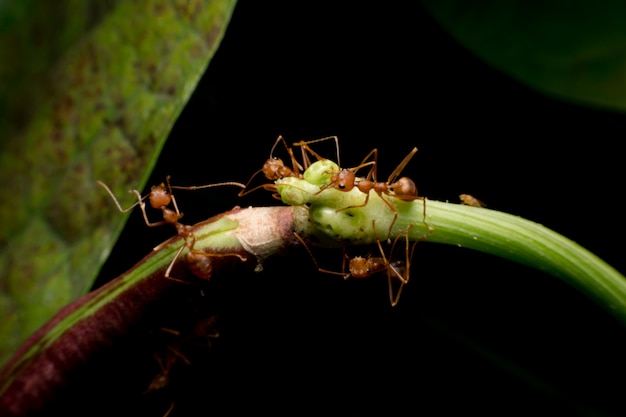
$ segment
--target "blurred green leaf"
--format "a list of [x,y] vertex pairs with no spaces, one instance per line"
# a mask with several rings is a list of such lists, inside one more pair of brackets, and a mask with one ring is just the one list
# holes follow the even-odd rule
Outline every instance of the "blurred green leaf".
[[4,193],[0,207],[0,364],[4,362],[21,342],[63,306],[88,290],[121,230],[125,221],[96,182],[97,178],[109,184],[115,193],[124,197],[123,205],[133,203],[127,189],[143,187],[168,134],[219,44],[235,5],[235,0],[146,0],[138,1],[68,0],[53,2],[16,0],[0,2],[0,180]]
[[552,0],[541,2],[532,2],[517,0],[484,0],[474,1],[452,0],[423,0],[424,4],[439,22],[463,45],[491,65],[533,88],[551,96],[584,104],[622,110],[626,109],[626,22],[626,3],[618,0],[580,1]]

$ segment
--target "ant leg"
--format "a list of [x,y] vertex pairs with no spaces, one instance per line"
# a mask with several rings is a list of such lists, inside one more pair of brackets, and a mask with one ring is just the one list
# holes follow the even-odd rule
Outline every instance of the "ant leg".
[[262,168],[253,174],[245,185],[243,189],[238,193],[238,197],[241,197],[246,195],[261,188],[264,188],[264,186],[269,184],[265,184],[257,186],[247,191],[247,187],[251,184],[253,180],[258,174],[263,173],[263,172]]
[[280,140],[283,144],[291,160],[293,169],[296,176],[299,176],[307,167],[308,169],[308,164],[304,160],[305,165],[304,167],[299,163],[295,157],[294,153],[292,148],[288,146],[285,140],[282,135],[279,135],[270,152],[270,158],[273,158],[273,153]]
[[172,402],[168,409],[167,409],[165,413],[162,417],[168,417],[173,410],[175,404],[176,403]]
[[431,233],[432,233],[436,230],[426,222],[426,197],[417,197],[422,200],[423,204],[423,220],[422,222],[429,231]]
[[[354,172],[363,167],[371,165],[370,171],[369,171],[367,177],[366,175],[366,180],[370,180],[377,183],[377,161],[378,157],[377,148],[374,148],[372,151],[371,150],[357,167],[353,168]],[[373,156],[373,161],[368,161],[368,160]]]
[[397,210],[392,206],[390,202],[386,200],[383,196],[383,193],[378,193],[378,194],[381,199],[394,214],[393,220],[390,224],[388,231],[387,238],[388,243],[391,243],[390,238],[393,226],[394,226],[397,220],[398,214]]
[[[343,257],[342,258],[342,274],[344,274],[344,279],[346,280],[350,277],[351,273],[349,265],[350,259],[347,254],[346,251],[345,241],[342,240]],[[348,264],[348,273],[344,272],[346,271],[346,264]]]
[[415,146],[404,159],[400,163],[396,168],[391,174],[388,179],[387,183],[389,184],[393,182],[406,166],[410,160],[418,150],[419,149]]
[[[184,249],[187,248],[192,252],[196,241],[196,238],[194,234],[189,232],[189,228],[187,225],[183,233],[179,233],[179,236],[185,234],[185,241],[183,245],[178,249],[169,265],[164,275],[165,279],[170,279],[181,283],[190,284],[189,282],[175,278],[170,275],[174,265],[179,258]],[[154,250],[160,249],[164,244],[158,246]],[[166,244],[169,240],[163,243]]]
[[252,179],[258,174],[263,172],[263,170],[259,170],[252,176],[248,182],[245,187],[238,195],[238,197],[242,197],[259,189],[263,189],[274,193],[271,196],[280,201],[282,201],[282,197],[277,192],[277,186],[284,187],[290,187],[298,190],[302,192],[307,192],[302,189],[289,184],[278,184],[272,183],[262,184],[250,189],[246,189],[248,185],[252,182]]
[[175,358],[181,359],[185,364],[190,365],[191,365],[191,361],[181,352],[177,349],[174,348],[170,346],[166,346],[166,349],[173,354]]
[[336,164],[341,167],[340,162],[339,142],[337,136],[329,136],[323,138],[307,141],[300,141],[293,144],[293,146],[297,146],[301,148],[302,158],[304,165],[304,169],[308,168],[312,164],[307,153],[307,152],[314,157],[319,161],[321,160],[328,159],[321,156],[316,152],[308,145],[312,144],[317,143],[333,139],[335,141],[336,155]]
[[[243,184],[238,182],[231,181],[227,181],[225,182],[224,182],[209,184],[198,186],[171,186],[172,189],[191,190],[196,190],[215,187],[220,186],[230,185],[239,187],[243,189],[247,186]],[[263,172],[261,171],[257,171],[257,173],[259,172]]]
[[[319,272],[343,276],[344,279],[348,279],[350,277],[350,273],[345,273],[345,259],[343,264],[341,273],[334,271],[324,269],[320,267],[310,249],[302,237],[298,233],[294,232],[294,236],[300,241],[310,256],[314,264]],[[345,257],[345,251],[344,254]]]
[[[403,233],[401,231],[394,241],[390,251],[390,258],[388,261],[387,259],[379,239],[378,238],[375,227],[375,220],[373,220],[372,224],[378,247],[387,269],[388,289],[390,303],[392,307],[396,306],[399,300],[400,295],[405,284],[408,283],[408,264],[406,270],[407,276],[403,277],[395,266],[390,261],[393,256],[395,247],[397,242]],[[397,277],[401,283],[394,297],[394,290],[392,282],[393,277]],[[408,246],[408,230],[411,226],[408,227],[406,237]],[[408,256],[408,247],[407,248],[407,258]]]
[[187,246],[186,244],[180,247],[169,265],[165,273],[164,277],[171,280],[186,284],[190,284],[191,283],[177,278],[175,278],[170,275],[173,267],[176,262],[180,256],[182,252]]
[[[400,296],[405,285],[408,284],[410,276],[410,262],[413,256],[417,240],[412,246],[411,250],[409,251],[410,242],[409,235],[410,230],[413,225],[411,223],[407,228],[405,234],[405,259],[403,264],[404,276],[400,272],[398,268],[391,263],[389,264],[388,277],[389,298],[392,307],[394,307],[398,304]],[[392,281],[393,276],[400,281],[400,285],[394,297],[394,291]],[[393,256],[395,247],[398,241],[402,237],[402,232],[400,232],[394,241],[391,249],[390,256]]]
[[[388,262],[383,249],[380,241],[377,234],[375,227],[375,219],[373,219],[372,222],[372,226],[374,235],[376,239],[376,242],[382,257],[385,264],[388,264]],[[393,246],[392,249],[393,251]]]
[[[388,280],[389,298],[391,306],[394,307],[397,305],[404,286],[407,283],[402,277],[398,271],[393,265],[389,265],[388,276]],[[394,297],[394,291],[392,281],[392,274],[400,280],[400,285]]]
[[[244,191],[247,185],[238,182],[230,181],[222,182],[218,183],[208,184],[197,186],[172,186],[170,183],[170,177],[169,174],[166,178],[167,187],[177,214],[180,214],[173,194],[172,189],[189,190],[196,190],[216,187],[230,185],[242,188]],[[252,178],[260,171],[254,174]]]
[[169,194],[170,198],[171,196],[171,201],[174,207],[176,215],[176,216],[179,220],[182,216],[178,208],[175,197],[174,196],[172,191],[172,187],[170,183],[170,175],[166,175],[166,182]]
[[[368,191],[367,193],[364,194],[366,195],[365,199],[362,204],[350,206],[339,209],[336,210],[336,213],[338,213],[342,211],[350,209],[357,208],[365,207],[367,204],[369,200],[370,195]],[[387,204],[388,206],[390,205],[388,204]]]

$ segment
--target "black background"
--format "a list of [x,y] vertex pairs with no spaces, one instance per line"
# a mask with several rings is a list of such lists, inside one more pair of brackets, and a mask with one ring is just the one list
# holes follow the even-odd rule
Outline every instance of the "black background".
[[[617,140],[626,116],[605,110],[589,108],[548,97],[519,84],[466,51],[414,1],[396,7],[344,6],[333,2],[239,1],[221,47],[171,134],[150,182],[159,184],[167,174],[177,186],[233,180],[245,182],[262,165],[279,133],[292,142],[336,135],[340,138],[342,166],[355,166],[371,148],[379,148],[379,172],[384,178],[414,145],[420,149],[405,171],[428,199],[457,201],[460,193],[472,193],[493,208],[534,220],[580,243],[624,273],[626,269],[621,238],[626,230],[619,203],[622,166]],[[220,334],[205,358],[193,358],[191,366],[181,366],[158,401],[175,403],[174,413],[203,410],[252,408],[259,411],[348,410],[356,412],[380,405],[390,414],[403,409],[437,415],[453,412],[477,412],[490,415],[533,414],[581,415],[584,407],[620,415],[626,341],[624,327],[584,295],[551,276],[494,257],[454,247],[420,243],[412,262],[412,279],[396,308],[389,307],[385,276],[357,281],[317,273],[305,251],[270,261],[262,273],[229,277],[228,283],[215,288]],[[225,189],[178,193],[177,197],[187,223],[193,223],[238,205],[279,205],[263,190],[239,200],[234,189]],[[102,274],[111,277],[127,269],[173,231],[148,229],[135,212]],[[324,262],[340,262],[340,251],[317,255]]]

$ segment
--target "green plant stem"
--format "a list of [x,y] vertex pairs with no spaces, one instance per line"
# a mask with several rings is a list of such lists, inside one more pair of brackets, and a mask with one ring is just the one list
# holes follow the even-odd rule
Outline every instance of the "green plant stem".
[[[319,188],[303,180],[290,178],[285,181],[291,185],[282,189],[284,199],[304,200],[310,204],[310,221],[316,226],[315,233],[321,242],[326,242],[330,239],[341,239],[351,244],[368,244],[409,230],[410,239],[454,245],[488,253],[541,270],[560,279],[584,292],[626,325],[626,278],[601,259],[571,240],[537,223],[512,215],[484,208],[419,199],[406,202],[388,195],[382,197],[393,206],[397,213],[397,219],[393,223],[394,213],[374,191],[370,192],[369,200],[366,206],[347,208],[364,204],[365,195],[355,188],[348,193],[329,188],[319,192]],[[426,205],[426,217],[424,218],[424,201]]]

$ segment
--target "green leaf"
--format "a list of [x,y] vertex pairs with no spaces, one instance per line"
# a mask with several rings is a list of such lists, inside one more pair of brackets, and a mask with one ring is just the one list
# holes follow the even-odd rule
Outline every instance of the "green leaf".
[[0,203],[0,341],[0,365],[22,341],[63,306],[89,289],[99,268],[107,257],[125,221],[96,182],[102,179],[117,195],[124,196],[122,204],[132,204],[133,198],[126,193],[129,188],[142,189],[168,134],[218,46],[234,8],[235,0],[72,1],[50,2],[16,0],[0,3],[0,178],[5,196]]
[[484,0],[471,2],[460,0],[422,0],[428,10],[460,43],[491,65],[533,88],[551,96],[579,103],[622,110],[626,109],[626,84],[624,78],[626,31],[626,3],[614,0],[573,2],[562,0],[537,3],[513,0]]

